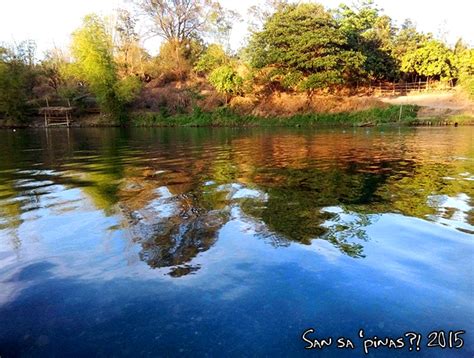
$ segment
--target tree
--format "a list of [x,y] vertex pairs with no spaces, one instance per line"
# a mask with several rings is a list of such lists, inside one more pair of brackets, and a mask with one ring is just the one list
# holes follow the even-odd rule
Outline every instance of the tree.
[[307,90],[325,87],[346,82],[350,80],[353,74],[359,71],[364,60],[363,56],[360,52],[348,50],[346,37],[330,14],[319,4],[306,3],[295,5],[283,5],[266,21],[262,30],[253,34],[248,49],[252,66],[259,68],[270,66],[275,68],[284,76],[291,75],[295,72],[299,72],[306,80],[300,85]]
[[[123,122],[125,118],[124,105],[133,98],[132,94],[138,90],[139,84],[137,79],[130,79],[126,78],[120,81],[117,75],[117,66],[114,60],[113,51],[113,43],[111,34],[107,30],[104,21],[96,15],[89,15],[84,18],[82,27],[73,33],[72,38],[71,52],[75,61],[72,67],[72,71],[75,76],[85,81],[96,97],[102,111],[111,115]],[[134,82],[134,86],[130,85]]]
[[219,93],[225,94],[226,98],[226,103],[228,103],[230,96],[240,93],[243,83],[243,79],[238,74],[232,67],[228,65],[224,65],[219,67],[212,71],[209,77],[209,81]]
[[404,55],[408,53],[413,52],[424,44],[428,41],[432,39],[432,34],[425,34],[418,32],[414,23],[410,19],[406,19],[402,25],[400,30],[396,35],[393,42],[393,49],[392,51],[394,58],[401,62]]
[[272,16],[276,12],[281,9],[288,4],[288,0],[267,0],[262,4],[258,5],[254,5],[249,8],[247,12],[248,20],[247,20],[249,32],[254,33],[260,31],[268,18]]
[[456,71],[454,53],[442,43],[435,40],[430,40],[417,49],[406,54],[402,59],[401,70],[409,74],[419,77],[436,78],[442,80],[451,80],[456,77]]
[[0,47],[0,113],[3,113],[6,117],[19,120],[24,120],[30,108],[28,101],[30,97],[37,78],[37,71],[34,63],[36,44],[32,41],[24,41],[17,45],[9,47]]
[[128,11],[123,9],[118,11],[115,27],[115,31],[117,35],[115,39],[115,59],[119,68],[119,74],[122,76],[135,75],[144,76],[143,62],[147,60],[149,56],[146,52],[140,45],[139,40],[139,36],[136,30],[136,21]]
[[380,15],[380,11],[374,4],[373,0],[364,0],[350,7],[342,3],[336,13],[336,17],[341,29],[346,35],[349,47],[355,51],[361,51],[365,57],[364,68],[364,72],[361,79],[385,80],[392,80],[398,76],[397,65],[391,54],[392,46],[392,42],[395,30],[389,17],[384,15]]
[[461,85],[465,90],[470,97],[474,99],[474,48],[469,48],[461,39],[457,41],[455,46],[454,53],[456,61],[456,66],[458,70],[458,78]]
[[207,0],[135,0],[136,5],[146,17],[150,19],[154,26],[150,31],[152,35],[158,36],[169,42],[176,41],[180,44],[188,40],[205,35],[214,31],[228,31],[230,25],[228,17],[228,14],[217,1]]
[[177,80],[185,80],[202,52],[204,46],[201,41],[191,39],[181,43],[176,40],[170,40],[163,43],[160,48],[160,52],[158,57],[156,66],[161,77],[167,82]]
[[194,68],[198,73],[209,73],[213,70],[230,62],[230,60],[222,46],[217,44],[210,44],[202,54],[196,64]]

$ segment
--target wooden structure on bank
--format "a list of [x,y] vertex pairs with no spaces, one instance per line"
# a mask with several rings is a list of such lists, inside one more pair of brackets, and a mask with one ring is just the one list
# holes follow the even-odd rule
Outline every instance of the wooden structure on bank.
[[72,116],[73,106],[72,108],[68,99],[68,107],[62,106],[50,106],[48,101],[46,98],[46,106],[39,109],[40,114],[44,115],[45,123],[45,127],[56,126],[60,126],[65,125],[69,127],[72,121]]
[[454,87],[452,82],[447,83],[443,83],[426,81],[420,81],[416,82],[392,83],[371,83],[368,88],[373,91],[374,94],[383,96],[387,95],[390,96],[402,95],[406,95],[413,92],[418,92],[418,93],[435,91],[439,90],[444,91],[452,90]]

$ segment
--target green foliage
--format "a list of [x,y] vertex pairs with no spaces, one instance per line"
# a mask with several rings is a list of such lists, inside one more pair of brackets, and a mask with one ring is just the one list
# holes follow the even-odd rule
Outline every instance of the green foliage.
[[284,75],[284,76],[281,82],[281,83],[284,88],[291,89],[297,89],[299,85],[300,85],[304,78],[303,72],[299,71],[291,71]]
[[222,46],[217,44],[210,44],[207,48],[202,54],[196,64],[194,70],[199,73],[209,73],[215,69],[219,67],[229,63],[230,60]]
[[432,39],[431,34],[425,34],[418,32],[414,24],[411,20],[407,19],[402,25],[400,30],[393,39],[393,47],[392,52],[394,57],[397,61],[401,61],[405,54],[413,52],[424,44],[428,41]]
[[424,45],[418,49],[408,53],[402,58],[401,70],[408,73],[412,73],[418,76],[432,77],[436,77],[442,80],[452,80],[456,75],[455,59],[453,52],[442,43],[435,40],[431,40],[423,44]]
[[116,94],[119,100],[123,103],[129,103],[133,101],[137,97],[141,90],[142,86],[140,79],[136,76],[129,76],[122,79],[117,83],[115,88]]
[[474,99],[474,49],[470,49],[466,46],[461,48],[457,46],[455,51],[457,62],[457,66],[459,73],[459,80],[461,85],[470,97]]
[[0,113],[9,118],[22,121],[26,119],[30,108],[28,101],[30,99],[37,76],[37,72],[34,63],[34,56],[35,46],[33,42],[29,41],[25,41],[14,47],[0,47]]
[[[278,11],[268,18],[263,27],[262,31],[254,33],[249,44],[249,51],[251,63],[255,68],[262,68],[266,66],[272,66],[293,73],[297,70],[305,76],[313,76],[305,83],[305,88],[317,88],[341,83],[349,79],[353,73],[359,71],[364,59],[361,53],[347,49],[347,40],[344,34],[338,27],[332,16],[321,5],[308,3],[296,5],[281,5]],[[289,81],[294,85],[293,80]]]
[[225,65],[219,67],[212,71],[209,77],[209,81],[215,88],[219,92],[226,95],[226,97],[240,93],[243,83],[243,79],[231,66]]
[[395,30],[389,17],[380,15],[380,10],[374,6],[373,0],[365,0],[351,7],[343,4],[336,13],[336,18],[341,29],[346,35],[349,47],[355,51],[360,51],[364,57],[363,71],[358,72],[358,80],[392,80],[396,78],[398,74],[396,61],[391,55],[392,43]]
[[176,40],[170,40],[163,43],[160,48],[160,52],[156,62],[156,72],[157,77],[162,77],[165,83],[177,80],[185,80],[188,76],[191,70],[203,51],[203,45],[202,41],[193,39],[180,42]]
[[[160,113],[144,113],[134,114],[133,123],[136,126],[236,126],[260,126],[293,127],[297,126],[306,127],[325,125],[346,125],[350,126],[367,124],[368,123],[375,125],[380,124],[400,123],[400,106],[391,106],[384,108],[376,108],[362,111],[347,113],[300,114],[287,118],[264,118],[253,116],[243,116],[236,113],[227,107],[223,107],[211,112],[205,112],[196,108],[192,113],[170,116]],[[402,123],[410,124],[416,120],[418,110],[417,106],[407,105],[402,107],[402,114],[401,119]]]
[[89,15],[84,18],[82,27],[73,33],[72,38],[71,52],[75,60],[71,70],[73,75],[86,82],[96,97],[102,111],[113,116],[123,123],[125,119],[125,110],[124,105],[133,98],[133,93],[135,93],[135,87],[130,85],[127,80],[123,86],[119,80],[117,74],[117,67],[113,55],[113,47],[112,38],[106,27],[104,21],[96,15]]

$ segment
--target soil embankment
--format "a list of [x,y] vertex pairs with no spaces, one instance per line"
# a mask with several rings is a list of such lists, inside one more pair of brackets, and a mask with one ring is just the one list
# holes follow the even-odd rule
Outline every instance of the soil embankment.
[[474,123],[474,102],[454,91],[450,91],[452,92],[420,94],[387,98],[380,98],[383,102],[394,105],[416,105],[421,107],[418,113],[418,119],[422,121],[424,120],[439,119],[450,119],[448,118],[458,119],[465,122]]
[[[285,126],[298,125],[340,124],[365,126],[391,123],[415,125],[474,124],[474,103],[456,92],[421,94],[388,98],[362,95],[319,95],[309,96],[305,93],[273,91],[262,91],[255,94],[233,97],[226,105],[226,99],[203,81],[156,83],[152,81],[146,85],[130,110],[130,126],[200,126],[281,125]],[[98,114],[87,114],[75,113],[73,127],[113,126],[118,124],[112,118]],[[0,120],[0,127],[44,127],[44,119],[37,117],[20,123],[10,120]]]

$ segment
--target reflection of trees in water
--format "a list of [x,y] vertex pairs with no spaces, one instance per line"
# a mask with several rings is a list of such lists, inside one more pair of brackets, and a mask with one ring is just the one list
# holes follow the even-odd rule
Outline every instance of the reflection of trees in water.
[[[231,207],[241,208],[242,219],[248,218],[258,236],[276,246],[287,246],[292,242],[310,244],[312,240],[317,238],[327,240],[344,253],[353,257],[363,257],[361,243],[352,240],[366,240],[364,227],[370,224],[369,217],[362,215],[351,221],[343,221],[340,214],[322,210],[323,207],[340,204],[345,201],[354,202],[364,201],[360,196],[360,188],[365,188],[363,179],[348,181],[345,186],[338,185],[338,199],[331,190],[333,186],[325,185],[332,179],[328,176],[335,175],[339,179],[340,173],[310,172],[323,180],[306,181],[312,187],[306,187],[297,181],[291,184],[267,188],[263,191],[248,188],[240,184],[219,185],[213,181],[195,183],[191,189],[183,192],[179,186],[159,186],[164,182],[169,182],[170,177],[176,181],[177,173],[168,173],[150,180],[135,178],[119,191],[121,208],[129,220],[129,229],[135,242],[141,245],[140,258],[154,268],[165,267],[173,267],[170,275],[176,277],[195,272],[199,267],[191,265],[192,260],[200,253],[208,250],[214,245],[220,229],[230,218]],[[373,178],[363,174],[364,178],[372,185]]]
[[[172,192],[174,188],[161,186],[154,190],[148,190],[137,194],[136,183],[134,187],[135,194],[121,201],[121,209],[129,220],[128,226],[133,240],[141,245],[140,258],[153,268],[168,267],[173,267],[169,275],[179,277],[196,271],[200,267],[186,265],[201,252],[207,251],[216,241],[219,229],[228,221],[230,214],[230,208],[222,205],[226,193],[219,191],[189,191],[184,193]],[[123,188],[122,194],[126,195],[127,188]],[[145,183],[142,188],[151,187]]]
[[[409,195],[411,190],[427,188],[429,192],[441,190],[444,184],[429,184],[428,177],[432,180],[434,174],[447,175],[447,169],[427,166],[427,174],[420,177],[420,170],[412,161],[379,162],[377,166],[350,162],[341,167],[341,163],[334,167],[324,168],[311,167],[287,168],[278,167],[248,168],[246,177],[233,169],[239,166],[228,152],[227,146],[224,153],[209,161],[208,165],[200,163],[199,174],[192,168],[169,171],[160,175],[146,176],[127,179],[132,190],[119,190],[120,204],[132,221],[130,228],[136,242],[140,243],[142,250],[139,256],[152,267],[171,267],[170,276],[178,277],[195,272],[200,267],[191,264],[194,258],[214,245],[220,228],[229,220],[231,206],[239,206],[244,219],[248,218],[258,236],[275,246],[287,246],[292,242],[310,244],[313,239],[326,240],[345,254],[355,258],[364,257],[363,244],[367,239],[366,229],[381,212],[407,211],[413,216],[423,216],[429,208],[426,197],[416,200],[418,208],[413,206],[414,200],[426,193],[420,190],[413,196]],[[247,182],[255,184],[263,194],[259,198],[245,197],[233,200],[232,191],[244,187],[234,184],[220,185],[216,183],[233,183],[237,174]],[[166,184],[171,196],[157,199],[155,189]],[[338,207],[344,211],[338,212],[324,210],[329,207]],[[397,193],[391,193],[394,187],[399,189]],[[133,191],[133,187],[143,188]],[[260,199],[265,193],[265,200]]]
[[[363,246],[361,242],[368,241],[368,239],[366,228],[372,224],[375,216],[353,212],[339,208],[328,208],[321,211],[332,214],[332,218],[322,225],[328,230],[321,238],[331,243],[341,251],[349,256],[354,258],[365,257],[363,253]],[[355,242],[354,240],[359,240]]]
[[370,217],[362,214],[358,215],[357,219],[349,222],[342,222],[340,214],[321,209],[333,206],[347,207],[369,203],[378,200],[375,193],[379,186],[383,184],[387,177],[383,174],[355,173],[349,175],[341,170],[323,170],[315,168],[310,169],[283,169],[268,171],[261,171],[258,175],[258,180],[261,185],[271,185],[264,190],[268,193],[268,199],[265,205],[258,205],[250,200],[242,202],[242,209],[246,214],[259,219],[264,223],[269,231],[276,235],[271,235],[273,244],[280,245],[274,238],[285,241],[292,241],[304,244],[310,244],[313,239],[323,239],[330,242],[345,254],[354,257],[362,257],[363,245],[359,242],[351,242],[351,239],[367,240],[364,227],[370,225]]
[[[346,216],[350,215],[351,219],[344,218],[341,212],[327,211],[322,207],[306,208],[299,212],[298,202],[289,202],[281,201],[282,207],[270,199],[265,206],[259,205],[251,200],[247,200],[242,203],[242,211],[253,221],[254,229],[261,237],[274,246],[281,247],[288,246],[292,242],[309,245],[316,239],[328,241],[343,253],[354,258],[363,257],[363,242],[369,240],[365,230],[372,222],[372,217],[368,215],[345,212]],[[271,210],[272,214],[264,211]]]
[[[431,146],[432,137],[392,136],[370,136],[363,133],[281,134],[273,132],[251,135],[236,133],[189,131],[160,131],[160,136],[145,130],[131,146],[128,138],[119,132],[86,131],[72,133],[70,139],[62,139],[62,132],[52,133],[49,138],[26,136],[24,143],[8,137],[9,144],[0,146],[7,158],[0,162],[0,169],[18,168],[32,162],[42,163],[37,169],[55,170],[58,175],[0,173],[1,179],[7,179],[0,189],[0,210],[4,220],[0,224],[17,229],[22,223],[22,212],[37,209],[35,194],[29,195],[26,204],[23,199],[6,204],[9,199],[25,196],[25,190],[14,186],[15,179],[49,180],[66,188],[80,187],[96,208],[108,215],[115,214],[118,206],[129,220],[129,229],[142,248],[140,257],[152,267],[172,267],[170,275],[177,277],[194,272],[200,267],[191,264],[196,256],[212,247],[222,226],[229,220],[231,207],[237,206],[259,236],[277,246],[287,246],[293,242],[308,244],[315,238],[327,240],[345,254],[362,258],[366,228],[378,213],[393,212],[433,220],[453,217],[453,207],[441,207],[440,201],[432,200],[435,195],[452,198],[464,192],[466,205],[470,208],[461,219],[473,225],[473,211],[472,160],[445,161],[431,158],[458,155],[472,158],[472,139],[454,143],[447,154],[443,152],[447,146]],[[248,197],[233,198],[232,193],[240,188],[230,183],[243,183],[266,194],[265,199]],[[37,141],[41,151],[23,152],[21,148],[27,148]],[[345,212],[321,210],[329,207],[341,207]],[[468,173],[471,177],[462,177],[459,173]],[[164,187],[169,193],[156,191]]]

